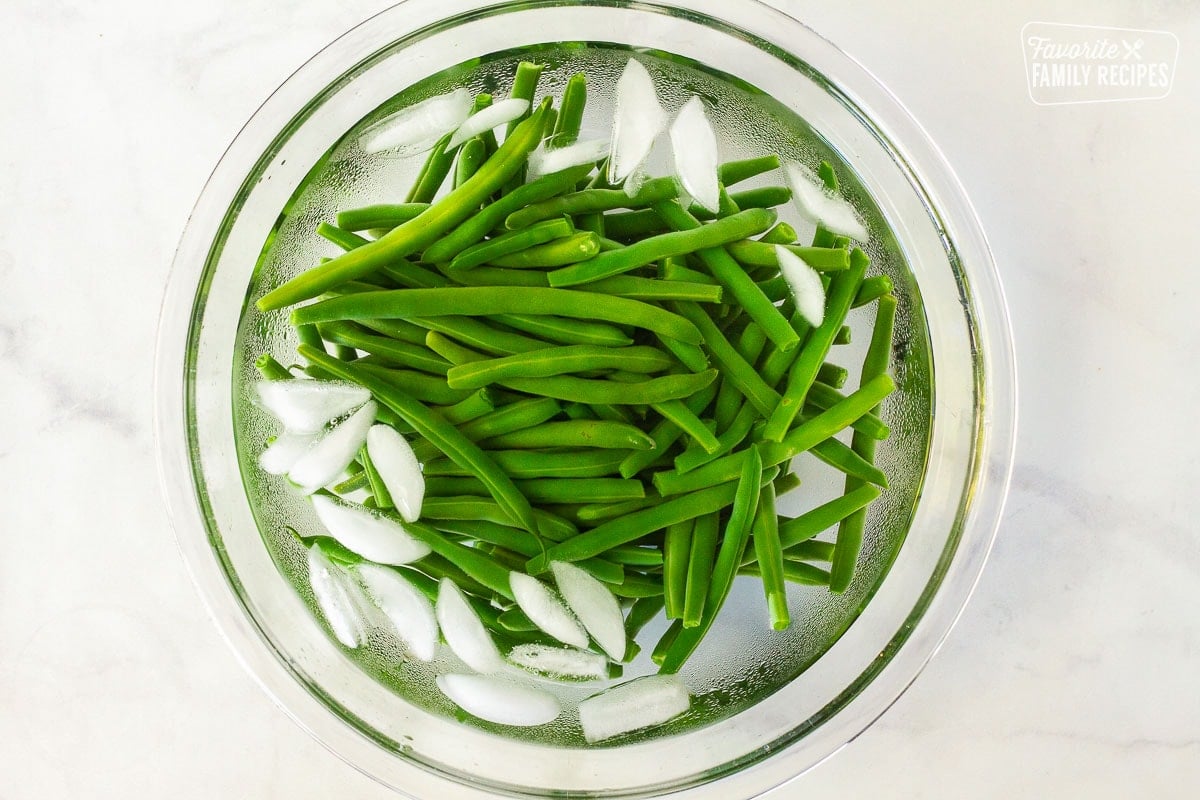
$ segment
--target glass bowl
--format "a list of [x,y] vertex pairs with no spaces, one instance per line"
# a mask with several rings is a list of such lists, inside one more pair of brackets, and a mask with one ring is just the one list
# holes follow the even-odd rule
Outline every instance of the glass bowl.
[[[858,735],[909,686],[957,619],[984,565],[1007,491],[1015,424],[1015,370],[1003,296],[985,239],[966,196],[936,148],[901,105],[858,64],[797,21],[762,3],[693,0],[684,7],[665,3],[532,1],[485,5],[454,0],[408,0],[367,21],[328,46],[282,85],[245,126],[220,162],[198,202],[180,244],[161,314],[156,389],[158,446],[163,484],[188,567],[218,625],[248,669],[281,706],[335,754],[387,785],[416,798],[547,796],[749,798],[800,774]],[[401,90],[465,84],[479,88],[531,53],[551,63],[542,84],[550,91],[584,59],[596,71],[630,48],[688,92],[706,90],[717,103],[725,158],[762,136],[789,158],[837,160],[847,192],[871,225],[873,269],[892,276],[900,305],[894,369],[899,388],[881,412],[895,433],[878,451],[893,484],[869,515],[863,556],[851,587],[840,596],[794,586],[789,594],[797,620],[786,636],[767,631],[760,589],[739,585],[713,633],[682,676],[698,698],[692,713],[661,730],[602,746],[487,730],[456,720],[428,689],[397,692],[371,676],[328,637],[288,578],[295,553],[256,522],[234,432],[258,347],[285,342],[284,326],[251,310],[264,282],[311,264],[320,243],[310,229],[334,207],[378,199],[382,186],[400,177],[387,159],[367,164],[338,157],[356,126],[378,116]],[[771,135],[773,121],[746,113],[747,97],[803,119],[811,134],[794,141]],[[589,113],[601,113],[608,98],[598,88]],[[603,47],[557,48],[563,42],[602,43]],[[781,512],[802,511],[787,495]]]

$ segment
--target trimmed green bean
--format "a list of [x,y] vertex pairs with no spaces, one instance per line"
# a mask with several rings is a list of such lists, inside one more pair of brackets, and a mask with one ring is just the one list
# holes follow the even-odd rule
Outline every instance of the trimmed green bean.
[[539,630],[536,625],[529,618],[520,608],[515,607],[502,612],[497,619],[498,624],[506,630],[514,632],[526,632]]
[[467,182],[479,169],[486,160],[489,154],[488,147],[480,136],[471,138],[462,145],[459,151],[454,176],[453,187],[458,188]]
[[[431,263],[446,263],[463,250],[482,240],[503,223],[508,214],[527,205],[547,199],[573,189],[576,182],[590,173],[594,167],[588,164],[553,173],[521,186],[477,211],[439,239],[425,244],[423,259]],[[496,154],[488,163],[500,155],[498,150]]]
[[581,447],[630,450],[648,450],[654,448],[655,443],[648,435],[635,426],[621,422],[601,420],[571,420],[546,423],[540,426],[489,438],[484,443],[487,449],[527,449]]
[[[764,464],[773,465],[782,463],[830,438],[875,406],[894,389],[894,383],[889,375],[883,374],[869,381],[841,402],[797,426],[788,433],[781,443],[769,442],[759,446]],[[656,488],[665,496],[695,491],[700,488],[722,484],[737,476],[748,451],[743,450],[720,458],[686,473],[671,471],[655,473],[653,480]]]
[[692,532],[697,520],[686,520],[667,527],[662,555],[663,559],[663,584],[667,619],[681,619],[683,614]]
[[578,139],[587,98],[587,82],[585,73],[579,72],[571,76],[566,83],[560,103],[559,112],[550,142],[551,147],[559,148],[572,144]]
[[785,494],[797,488],[801,485],[801,480],[797,474],[789,471],[781,474],[775,482],[775,489],[777,497]]
[[713,359],[722,370],[723,377],[729,380],[763,416],[769,415],[780,401],[780,395],[767,384],[751,364],[747,362],[719,330],[705,311],[694,303],[673,303],[674,310],[697,327]]
[[617,502],[597,503],[581,505],[575,515],[580,522],[596,522],[616,517],[654,505],[661,499],[656,493],[647,493],[643,498]]
[[783,630],[790,626],[791,620],[786,597],[783,551],[780,542],[773,484],[769,484],[761,491],[760,506],[752,527],[754,550],[761,572],[764,591],[766,597],[771,627],[776,630]]
[[760,237],[758,241],[770,245],[780,244],[785,245],[791,244],[796,241],[798,234],[793,226],[785,222],[780,222]]
[[719,442],[711,429],[693,412],[680,400],[671,401],[653,404],[654,410],[672,423],[702,448],[707,451],[715,451],[719,446]]
[[418,216],[429,208],[429,203],[405,203],[403,204],[375,204],[338,212],[335,218],[337,227],[346,231],[365,231],[381,228],[391,229],[411,220]]
[[542,244],[538,244],[510,254],[492,258],[491,262],[494,266],[512,268],[543,268],[562,267],[591,259],[601,252],[600,237],[589,231],[582,231]]
[[369,477],[364,470],[349,477],[343,481],[335,485],[333,489],[336,494],[345,495],[361,489],[369,489],[370,485]]
[[[557,402],[549,398],[529,398],[503,406],[488,413],[459,425],[459,432],[469,440],[477,443],[493,437],[539,426],[557,415],[562,409]],[[414,444],[413,449],[418,461],[427,461],[436,457],[439,451],[434,443],[426,441]]]
[[835,543],[813,540],[808,540],[796,544],[784,551],[784,559],[799,561],[821,561],[828,562],[832,561],[835,550]]
[[[422,519],[441,520],[484,520],[520,528],[520,523],[496,501],[489,497],[468,495],[464,496],[431,496],[424,498],[421,513]],[[576,534],[578,528],[568,521],[539,508],[533,510],[537,533],[552,541],[560,541]]]
[[[632,478],[667,453],[672,446],[683,434],[682,430],[670,420],[664,420],[654,426],[649,433],[656,445],[652,451],[636,451],[629,454],[620,466],[620,473],[623,477]],[[704,391],[684,400],[685,405],[694,413],[701,413],[709,404],[718,391],[714,382]]]
[[512,213],[505,219],[505,227],[511,230],[520,229],[539,221],[564,215],[580,215],[620,208],[643,208],[660,201],[677,197],[681,188],[674,178],[664,177],[647,180],[634,195],[630,195],[623,189],[604,189],[590,188],[534,203]]
[[729,253],[742,264],[749,267],[767,267],[779,269],[776,247],[782,246],[798,256],[813,269],[822,272],[834,272],[848,269],[850,265],[849,254],[846,250],[838,248],[806,247],[787,244],[774,244],[751,240],[737,241],[727,246]]
[[406,202],[432,202],[452,169],[458,148],[448,149],[452,133],[448,133],[437,142],[429,155],[424,168],[420,174],[416,183],[406,198]]
[[316,233],[344,250],[349,251],[367,244],[370,240],[356,234],[323,221],[317,225]]
[[[444,520],[439,522],[439,528],[473,540],[493,544],[526,557],[532,557],[543,550],[543,542],[536,536],[526,531],[497,523],[483,520]],[[612,584],[621,583],[624,578],[624,566],[602,559],[597,558],[576,562],[576,565],[587,571],[599,580]]]
[[255,362],[255,367],[266,380],[288,380],[293,378],[291,372],[268,353],[264,353],[257,358]]
[[[724,248],[716,247],[699,251],[697,255],[711,273],[730,293],[746,312],[763,330],[766,335],[780,350],[787,351],[794,349],[799,343],[799,337],[789,322]],[[655,205],[655,209],[674,230],[690,230],[700,227],[701,223],[689,214],[677,202],[663,202]]]
[[669,300],[688,301],[706,303],[719,303],[722,299],[722,287],[710,281],[690,282],[658,279],[626,275],[619,275],[580,285],[579,290],[588,291],[642,300],[665,301]]
[[[518,488],[533,502],[553,504],[562,503],[616,503],[645,497],[644,488],[640,481],[615,478],[560,478],[556,479],[527,479],[514,481]],[[478,495],[487,489],[476,478],[462,477],[432,476],[426,479],[426,496],[449,496]]]
[[374,292],[334,297],[295,309],[292,313],[293,324],[369,318],[405,318],[454,315],[481,316],[500,314],[539,314],[606,321],[639,327],[692,344],[699,344],[702,340],[699,332],[692,323],[675,314],[641,301],[556,288],[478,287],[455,287],[432,289],[408,289]]
[[802,408],[809,389],[815,380],[837,332],[842,325],[867,267],[868,258],[858,249],[852,252],[850,269],[835,274],[828,293],[825,318],[820,326],[813,330],[789,371],[788,382],[781,399],[769,417],[761,433],[763,440],[779,442],[783,439],[796,416]]
[[890,277],[886,275],[879,275],[864,279],[860,286],[851,307],[858,308],[891,293],[894,287]]
[[664,566],[664,559],[662,551],[653,547],[634,545],[621,545],[611,549],[604,554],[604,558],[623,565],[636,568],[645,571],[651,571],[655,568]]
[[302,344],[299,349],[302,355],[334,375],[358,384],[369,390],[381,404],[391,409],[423,436],[432,442],[455,463],[474,472],[487,486],[490,494],[507,513],[523,527],[531,531],[536,529],[537,521],[528,501],[513,484],[512,480],[490,457],[437,414],[387,380],[372,371],[332,358]]
[[446,375],[450,365],[446,360],[432,352],[425,346],[412,344],[373,334],[356,323],[343,322],[318,323],[318,330],[325,340],[334,344],[356,348],[372,354],[395,366],[407,367],[437,375]]
[[464,316],[443,316],[445,317],[412,318],[410,321],[422,328],[422,343],[427,339],[428,332],[432,331],[488,353],[507,355],[519,352],[526,352],[552,346],[550,343],[522,335],[504,328],[496,327],[483,320]]
[[465,546],[451,540],[435,528],[422,522],[406,522],[394,517],[410,535],[429,546],[433,552],[494,593],[515,602],[509,582],[509,570],[498,564],[488,555],[477,549]]
[[[786,559],[783,563],[783,573],[786,581],[803,585],[818,586],[827,586],[830,581],[830,572],[808,563]],[[758,564],[741,567],[740,574],[755,576],[761,578],[761,571]]]
[[[830,573],[830,591],[841,594],[851,584],[863,537],[866,513],[865,507],[854,512],[840,522]],[[896,308],[896,300],[889,295],[880,298],[870,343],[863,363],[861,381],[876,380],[881,376],[886,376],[891,354]],[[873,462],[876,440],[866,434],[856,431],[852,439],[851,450],[868,462]],[[853,477],[847,477],[846,490],[851,491],[861,487],[862,481]]]
[[834,345],[846,345],[851,343],[852,339],[852,335],[850,327],[844,324],[837,332],[834,337],[832,343]]
[[623,273],[664,258],[706,251],[766,230],[776,221],[774,212],[763,209],[750,209],[690,230],[678,230],[643,239],[621,250],[605,252],[583,263],[553,271],[548,276],[551,286],[560,288],[588,282]]
[[682,626],[686,628],[697,627],[701,622],[716,556],[720,526],[720,513],[711,513],[696,519],[690,544],[689,559],[687,571]]
[[394,262],[427,247],[471,216],[474,210],[522,168],[528,154],[540,142],[547,104],[543,104],[529,119],[523,122],[472,178],[437,202],[419,216],[397,227],[383,237],[308,270],[269,292],[255,303],[260,311],[279,309],[317,296],[333,286],[370,274],[385,264]]
[[[503,450],[489,451],[488,454],[504,473],[515,479],[530,478],[586,478],[610,476],[619,474],[619,467],[626,454],[622,451],[596,449],[591,451],[545,452],[535,452],[520,450]],[[448,459],[440,459],[424,464],[424,475],[429,476],[443,475],[448,476],[474,475],[470,470]]]
[[817,373],[816,382],[821,382],[837,390],[844,386],[849,374],[847,369],[838,365],[827,362],[822,364]]
[[[490,157],[498,148],[498,143],[495,135],[494,130],[489,129],[480,134],[479,138],[483,141],[487,157]],[[472,115],[490,107],[493,103],[493,96],[489,93],[483,92],[476,95],[472,110]],[[550,128],[549,119],[547,119],[547,123],[544,127],[544,130]]]
[[568,217],[548,220],[518,231],[509,232],[469,247],[454,257],[448,266],[451,273],[472,268],[492,261],[496,258],[514,253],[573,234],[575,229]]
[[452,388],[478,388],[509,378],[540,378],[600,369],[618,369],[641,373],[653,373],[663,371],[672,365],[672,359],[662,351],[649,346],[605,347],[589,345],[568,345],[457,365],[450,368],[446,378]]
[[491,412],[495,410],[494,402],[489,391],[485,388],[473,393],[463,400],[451,405],[437,409],[442,416],[449,424],[461,425]]
[[[805,401],[818,411],[824,410],[845,399],[845,395],[827,384],[815,381]],[[890,429],[875,413],[868,413],[853,423],[852,428],[878,440],[886,440],[890,434]]]
[[[735,193],[726,193],[727,202],[716,216],[722,217],[739,210],[771,208],[791,202],[792,196],[791,190],[785,186],[766,186]],[[693,205],[689,210],[698,220],[714,219],[714,214]],[[697,215],[696,210],[702,211]]]
[[440,405],[457,403],[467,398],[470,394],[470,390],[456,390],[447,386],[444,378],[419,371],[399,369],[370,363],[355,363],[358,369],[370,372],[389,385],[422,402]]
[[780,168],[781,164],[777,154],[754,157],[726,162],[718,166],[718,174],[719,182],[727,187],[759,175]]
[[660,664],[660,673],[675,673],[680,669],[708,631],[728,596],[748,542],[754,517],[759,505],[764,464],[756,448],[750,448],[741,467],[729,516],[716,557],[700,623],[696,627],[682,628]]

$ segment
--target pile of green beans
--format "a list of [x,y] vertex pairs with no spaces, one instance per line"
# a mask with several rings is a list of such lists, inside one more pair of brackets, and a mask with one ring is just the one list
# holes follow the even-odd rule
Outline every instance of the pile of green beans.
[[[870,506],[887,488],[887,477],[874,463],[875,445],[892,434],[880,406],[895,387],[889,375],[896,305],[890,278],[872,275],[866,253],[819,226],[812,241],[798,242],[796,230],[777,216],[792,193],[769,177],[782,166],[774,154],[721,164],[721,208],[716,215],[686,203],[675,178],[651,178],[634,195],[604,184],[602,162],[527,180],[526,161],[536,146],[565,146],[577,140],[585,110],[586,76],[574,74],[561,101],[536,98],[541,65],[520,65],[510,95],[532,100],[528,115],[511,123],[501,145],[490,131],[449,150],[449,134],[436,144],[408,194],[344,211],[316,230],[341,253],[259,295],[256,305],[263,314],[291,308],[300,362],[289,368],[267,353],[256,364],[266,380],[289,380],[300,370],[310,378],[349,381],[369,390],[380,407],[379,419],[404,434],[424,468],[426,495],[419,522],[405,524],[433,553],[403,570],[427,582],[452,574],[502,641],[531,633],[533,623],[512,605],[509,569],[542,575],[552,560],[576,562],[633,604],[626,627],[634,634],[660,611],[672,621],[652,657],[664,672],[679,671],[711,628],[738,575],[756,576],[763,586],[765,616],[776,630],[791,625],[787,583],[844,591],[852,584]],[[777,497],[800,487],[789,462],[805,452],[845,474],[845,494],[791,519],[776,514]],[[786,247],[820,273],[828,286],[824,321],[815,329],[799,317],[779,268],[776,246]],[[873,304],[877,310],[857,388],[841,390],[851,371],[830,361],[833,349],[851,340],[851,310]],[[396,514],[382,479],[364,448],[334,492],[366,492],[365,505]],[[823,163],[818,174],[836,191],[833,169]],[[763,185],[732,191],[726,189],[756,177]],[[490,105],[491,95],[479,95],[476,110]]]

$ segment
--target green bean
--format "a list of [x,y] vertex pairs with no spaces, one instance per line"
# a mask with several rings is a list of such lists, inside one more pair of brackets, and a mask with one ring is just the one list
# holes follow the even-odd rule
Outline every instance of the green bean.
[[354,348],[347,345],[339,344],[334,344],[334,356],[343,361],[353,361],[359,358],[358,351]]
[[[683,435],[682,429],[669,420],[664,420],[654,426],[649,433],[657,445],[653,451],[637,451],[630,453],[620,465],[620,473],[623,477],[631,478],[665,455],[676,441]],[[711,402],[717,391],[715,382],[704,391],[684,400],[685,405],[694,413],[702,412]]]
[[780,401],[780,395],[766,383],[752,365],[745,360],[723,335],[704,310],[692,303],[674,303],[672,309],[697,327],[714,361],[723,371],[723,376],[732,383],[763,416],[769,415]]
[[526,449],[580,447],[632,450],[654,449],[655,443],[648,435],[636,427],[627,423],[601,420],[572,420],[546,423],[540,426],[489,438],[484,443],[488,449]]
[[642,546],[636,545],[622,545],[611,549],[604,554],[605,559],[630,567],[634,567],[643,571],[651,571],[664,565],[664,557],[662,551],[655,546]]
[[441,415],[449,424],[460,425],[478,418],[495,410],[494,402],[489,391],[485,388],[473,393],[463,400],[451,405],[438,409]]
[[[500,407],[493,411],[459,425],[459,432],[469,440],[477,443],[489,438],[538,426],[557,415],[561,409],[557,402],[548,398],[530,398]],[[436,446],[431,442],[419,442],[412,446],[418,461],[426,461],[435,458],[439,452]]]
[[[520,529],[484,520],[444,520],[439,522],[441,529],[461,535],[473,540],[490,543],[527,557],[532,557],[543,550],[542,542],[535,535]],[[615,584],[624,581],[624,566],[601,559],[588,559],[575,564],[605,583]]]
[[572,75],[567,81],[562,94],[559,113],[549,145],[554,148],[560,148],[575,143],[579,136],[587,95],[587,81],[585,73],[579,72]]
[[450,281],[437,273],[416,265],[406,259],[397,259],[395,262],[381,265],[379,271],[400,286],[406,288],[437,288],[451,286]]
[[781,496],[797,488],[801,485],[801,481],[798,475],[793,472],[787,472],[780,475],[775,482],[775,490],[777,496]]
[[[510,99],[521,99],[529,101],[529,108],[534,109],[533,101],[540,76],[545,66],[523,61],[518,64],[509,95]],[[503,187],[502,194],[509,194],[525,182],[526,165],[522,163],[517,171]],[[529,112],[508,123],[506,127],[506,138],[511,137]],[[550,117],[553,107],[547,104],[547,118],[543,123],[543,131],[550,132],[553,128],[553,121]],[[547,103],[551,98],[546,98]]]
[[886,275],[878,275],[863,280],[852,304],[851,308],[858,308],[891,293],[894,287],[891,278]]
[[[509,330],[493,326],[482,320],[463,316],[443,316],[445,317],[412,318],[412,322],[423,328],[464,343],[489,353],[504,355],[550,347],[549,343],[522,335]],[[422,331],[422,342],[427,338],[427,331]]]
[[[758,208],[765,209],[789,203],[792,198],[792,192],[787,186],[768,186],[746,190],[741,192],[724,194],[727,199],[728,207],[715,216],[722,217],[740,210]],[[703,220],[715,218],[712,213],[702,209],[696,208],[702,213],[698,214],[689,207],[690,212],[699,219]]]
[[644,497],[617,502],[591,503],[582,505],[575,514],[580,522],[595,522],[616,517],[651,506],[658,502],[661,498],[655,493],[646,493]]
[[[466,495],[468,496],[431,496],[424,499],[421,510],[422,519],[443,520],[485,520],[520,528],[520,524],[496,501],[489,497]],[[577,528],[567,520],[540,509],[534,509],[533,513],[536,523],[536,531],[545,538],[555,541],[566,539],[576,534]]]
[[503,509],[524,528],[534,531],[537,522],[530,504],[513,483],[511,478],[483,451],[437,414],[387,380],[372,371],[336,360],[302,344],[299,349],[302,355],[334,375],[358,384],[369,390],[381,404],[392,410],[424,437],[432,442],[455,463],[474,472],[488,487],[489,492]]
[[491,263],[498,267],[521,268],[541,268],[562,267],[591,259],[600,252],[600,239],[596,234],[589,231],[582,231],[543,244],[539,244],[507,255],[492,258]]
[[454,257],[449,266],[451,272],[470,269],[493,260],[498,257],[510,254],[557,239],[574,234],[574,227],[568,217],[548,220],[519,231],[509,232],[469,247]]
[[[498,150],[498,145],[494,130],[489,129],[480,134],[479,138],[483,141],[487,158]],[[480,92],[475,98],[472,110],[472,115],[489,107],[493,104],[493,97],[490,93]],[[544,130],[550,128],[549,124],[545,124]]]
[[[602,554],[614,547],[632,542],[654,531],[665,528],[672,524],[695,518],[701,515],[718,511],[733,503],[739,484],[733,481],[727,482],[664,501],[651,508],[644,509],[604,523],[549,548],[545,554],[531,560],[527,566],[531,575],[544,570],[550,560],[574,561]],[[758,493],[756,488],[754,495],[756,502]]]
[[692,533],[696,520],[686,520],[669,526],[665,535],[663,553],[663,585],[667,619],[682,619],[683,609],[686,590],[687,570],[689,562]]
[[380,357],[390,364],[402,367],[408,367],[433,374],[445,375],[450,367],[449,363],[424,346],[398,341],[371,333],[354,323],[344,322],[318,323],[318,330],[324,339],[335,344],[356,348]]
[[[623,451],[595,449],[590,451],[542,452],[498,450],[487,453],[504,473],[515,479],[530,478],[581,478],[604,477],[618,474],[619,466],[626,455]],[[425,476],[460,476],[473,474],[469,469],[445,458],[425,463],[424,472]]]
[[760,237],[758,242],[773,245],[779,244],[786,245],[791,244],[796,241],[798,235],[793,226],[785,222],[780,222]]
[[378,379],[421,402],[436,404],[452,404],[462,401],[470,395],[470,391],[453,389],[446,385],[444,378],[417,371],[399,369],[363,363],[355,365],[357,369],[369,372]]
[[[845,395],[827,384],[815,381],[806,399],[808,404],[819,410],[824,410],[845,399]],[[853,423],[852,428],[878,440],[886,440],[890,434],[890,428],[874,413],[868,413]]]
[[619,275],[580,285],[579,290],[607,294],[641,300],[653,300],[658,301],[675,300],[708,303],[720,303],[722,298],[722,287],[711,282],[690,282],[658,279],[626,275]]
[[691,438],[698,445],[707,451],[714,450],[720,445],[711,429],[693,412],[680,400],[671,401],[653,404],[653,409]]
[[663,597],[663,586],[660,580],[633,573],[627,570],[625,578],[621,584],[609,586],[610,589],[616,597],[637,599],[647,597]]
[[[527,479],[514,481],[517,486],[531,501],[541,503],[611,503],[644,498],[645,494],[644,488],[640,481],[615,478],[561,478],[557,479]],[[426,479],[426,495],[434,496],[476,495],[486,491],[482,483],[475,478],[432,476]]]
[[418,216],[429,208],[429,203],[405,203],[403,204],[376,204],[338,212],[335,219],[337,227],[347,231],[366,231],[378,228],[392,229]]
[[370,457],[365,444],[360,449],[357,458],[362,467],[362,473],[366,476],[372,497],[375,502],[377,508],[386,510],[396,508],[389,491],[383,481]]
[[[827,571],[808,563],[785,559],[783,563],[783,571],[784,577],[787,581],[804,585],[827,586],[830,581],[830,573]],[[761,577],[761,571],[758,563],[741,568],[740,574],[744,574]]]
[[427,247],[471,216],[474,210],[520,169],[529,153],[540,142],[547,104],[543,104],[529,119],[523,122],[472,178],[437,202],[419,216],[397,227],[383,237],[311,269],[267,293],[255,303],[260,311],[279,309],[317,296],[332,286],[370,274],[384,264],[392,263]]
[[431,550],[490,591],[507,599],[515,602],[509,582],[509,571],[490,558],[488,554],[470,547],[465,546],[451,540],[435,528],[422,522],[403,522],[396,517],[410,535],[429,546]]
[[642,208],[659,201],[677,197],[681,188],[675,178],[665,177],[647,180],[634,195],[630,195],[623,189],[585,189],[527,205],[523,208],[510,214],[505,221],[505,226],[511,230],[520,229],[539,221],[564,215],[575,215],[593,213],[618,208]]
[[833,338],[842,325],[869,261],[860,249],[852,252],[850,269],[835,274],[828,293],[825,317],[821,325],[813,330],[789,371],[788,382],[782,398],[768,418],[761,435],[764,440],[777,442],[783,439],[796,416],[802,408],[809,389],[818,376],[818,372],[831,346]]
[[447,149],[452,133],[448,133],[437,142],[429,155],[425,166],[412,190],[406,198],[406,202],[432,202],[437,194],[452,168],[458,147]]
[[[883,374],[869,381],[842,401],[789,431],[782,442],[759,445],[763,463],[769,466],[782,463],[826,440],[845,428],[856,419],[869,411],[895,388],[890,376]],[[715,460],[687,473],[675,471],[655,473],[653,480],[656,488],[664,497],[724,483],[738,474],[747,452],[744,450]]]
[[[780,349],[786,351],[791,350],[799,344],[799,337],[788,321],[762,292],[736,261],[723,248],[717,247],[699,251],[698,255],[710,272],[730,293],[746,312],[763,330],[767,337]],[[677,202],[663,202],[655,205],[655,209],[674,230],[690,230],[700,227],[701,223],[685,211]]]
[[762,209],[750,209],[699,227],[693,230],[678,230],[643,239],[621,250],[605,252],[583,263],[553,271],[548,276],[551,286],[564,287],[585,283],[629,271],[661,259],[719,247],[724,244],[764,231],[776,221],[774,212]]
[[683,627],[660,663],[660,673],[674,673],[679,670],[708,631],[728,596],[745,550],[759,502],[764,463],[759,456],[757,448],[750,448],[740,470],[733,504],[715,560],[702,615],[699,625],[688,628]]
[[781,164],[777,154],[768,155],[726,162],[718,166],[718,175],[720,183],[726,186],[731,186],[758,175],[780,168]]
[[796,544],[784,551],[785,559],[797,561],[820,561],[831,562],[835,551],[835,543],[813,540],[808,540]]
[[268,353],[264,353],[257,358],[254,365],[266,380],[286,380],[294,378],[291,372]]
[[778,531],[778,519],[775,508],[775,495],[773,485],[769,484],[762,490],[759,509],[752,527],[754,550],[761,573],[763,586],[766,597],[771,627],[776,630],[783,630],[790,626],[791,620],[787,603],[784,571],[784,559]]
[[453,287],[455,288],[393,290],[334,297],[295,309],[292,313],[293,324],[302,324],[346,319],[381,318],[404,318],[453,315],[482,316],[501,314],[539,314],[597,320],[631,325],[694,344],[701,343],[701,336],[693,324],[673,313],[640,301],[561,289],[498,287]]
[[688,268],[677,259],[663,259],[660,263],[661,278],[666,281],[673,282],[690,282],[718,286],[717,280],[705,273]]
[[[832,166],[826,161],[822,161],[818,168],[818,175],[828,190],[835,192],[839,189],[838,180]],[[837,245],[838,237],[826,228],[823,224],[818,222],[812,244],[816,246],[832,247]]]
[[506,630],[514,632],[526,632],[539,630],[536,626],[520,608],[515,607],[502,612],[497,619],[498,624]]
[[823,272],[834,272],[849,269],[849,254],[845,249],[835,248],[809,247],[765,243],[761,241],[747,240],[730,244],[727,248],[730,254],[742,264],[749,267],[764,267],[779,268],[776,247],[782,246],[798,256],[807,264],[815,270]]
[[627,638],[631,641],[635,639],[649,622],[653,620],[664,607],[665,600],[661,595],[636,599],[629,611],[625,621],[625,627]]
[[361,489],[367,489],[370,485],[369,477],[364,470],[349,477],[343,481],[335,485],[333,489],[336,494],[345,495]]
[[695,344],[687,343],[668,337],[658,336],[660,343],[670,351],[683,366],[694,372],[701,372],[709,367],[709,359],[704,349]]
[[817,373],[816,380],[827,385],[836,390],[841,388],[845,383],[848,378],[848,371],[844,367],[831,363],[827,362],[822,364]]
[[376,333],[396,340],[413,344],[423,345],[426,331],[421,327],[405,320],[360,320],[358,324]]
[[441,269],[443,274],[452,275],[454,280],[461,285],[479,287],[498,286],[550,287],[545,271],[519,268],[503,268],[487,266],[481,266],[465,271],[452,272],[444,265]]
[[369,240],[354,233],[329,224],[326,222],[322,222],[317,225],[316,233],[346,251],[352,250],[367,244]]
[[[863,537],[866,513],[865,507],[854,512],[840,522],[835,551],[831,566],[830,591],[841,594],[848,587],[852,579]],[[889,294],[879,299],[872,335],[862,367],[861,380],[865,382],[886,376],[891,354],[897,303]],[[852,439],[851,450],[868,462],[873,461],[876,440],[867,434],[856,431]],[[863,483],[859,478],[847,477],[846,490],[851,491],[861,487]]]
[[[481,240],[503,223],[508,214],[527,205],[547,199],[572,189],[577,181],[591,173],[593,166],[588,164],[554,173],[523,185],[491,203],[464,220],[438,240],[426,243],[423,259],[431,263],[445,263],[451,261],[459,252]],[[499,152],[488,163],[500,156]]]
[[453,184],[453,188],[458,188],[467,182],[479,169],[486,160],[489,154],[489,150],[482,137],[476,136],[464,143],[459,150]]
[[682,629],[681,620],[675,619],[672,623],[663,633],[653,649],[651,657],[652,662],[659,667],[661,673],[661,666],[668,652],[678,637]]
[[702,620],[705,603],[712,576],[712,572],[717,550],[720,514],[712,513],[697,518],[691,537],[682,620],[683,627],[688,628],[697,627]]
[[454,388],[477,388],[509,378],[537,378],[602,369],[619,369],[641,373],[651,373],[663,371],[671,366],[672,361],[666,353],[649,346],[605,347],[587,345],[569,345],[452,366],[447,374],[448,384]]

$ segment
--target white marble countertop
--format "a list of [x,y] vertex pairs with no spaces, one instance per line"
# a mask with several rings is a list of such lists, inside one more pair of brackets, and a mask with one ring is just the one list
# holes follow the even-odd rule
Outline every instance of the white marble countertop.
[[[1190,798],[1200,795],[1200,543],[1196,403],[1200,399],[1196,205],[1200,180],[1195,131],[1200,129],[1200,7],[1170,0],[1021,0],[966,12],[951,0],[858,4],[792,1],[786,7],[877,72],[940,144],[977,206],[1008,288],[1021,376],[1020,429],[1014,486],[993,556],[972,601],[949,641],[907,694],[868,732],[802,779],[770,795],[911,798]],[[292,70],[337,34],[386,6],[387,0],[162,3],[126,0],[81,4],[8,0],[0,10],[3,122],[0,128],[0,479],[4,550],[0,570],[0,799],[141,797],[386,798],[393,796],[330,755],[270,703],[224,645],[188,580],[159,498],[151,428],[152,356],[158,307],[174,246],[205,178],[245,119]],[[1169,30],[1181,41],[1175,90],[1163,101],[1038,107],[1026,92],[1019,31],[1031,19]]]

